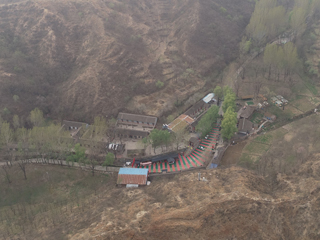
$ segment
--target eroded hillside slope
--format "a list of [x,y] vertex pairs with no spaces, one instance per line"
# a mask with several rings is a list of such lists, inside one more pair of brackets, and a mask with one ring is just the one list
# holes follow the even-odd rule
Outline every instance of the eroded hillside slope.
[[[1,108],[8,107],[11,112],[24,113],[37,106],[49,113],[56,116],[78,119],[90,119],[88,113],[116,114],[119,110],[128,107],[132,110],[160,115],[162,111],[170,110],[177,98],[182,99],[201,88],[215,74],[238,55],[238,45],[253,8],[253,4],[248,1],[224,0],[160,0],[108,1],[96,0],[86,1],[78,0],[58,1],[44,0],[18,1],[14,3],[2,0],[0,7],[0,50]],[[23,101],[13,102],[12,95],[18,95]],[[162,88],[155,86],[158,81],[165,83]]]
[[[263,178],[253,174],[249,171],[239,168],[220,169],[201,173],[209,182],[198,182],[196,173],[190,173],[176,176],[171,179],[159,179],[153,182],[150,187],[133,190],[123,189],[114,189],[101,205],[102,209],[101,219],[97,221],[71,237],[71,239],[182,239],[319,239],[320,235],[319,228],[320,160],[319,156],[314,156],[301,167],[300,171],[291,176],[281,175],[270,177],[271,181],[267,181]],[[110,196],[118,198],[117,204],[110,204]]]

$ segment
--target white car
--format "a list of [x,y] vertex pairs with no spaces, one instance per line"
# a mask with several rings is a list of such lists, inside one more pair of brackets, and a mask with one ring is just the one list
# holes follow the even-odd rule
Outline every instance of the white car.
[[197,147],[202,150],[204,150],[204,147],[202,146]]

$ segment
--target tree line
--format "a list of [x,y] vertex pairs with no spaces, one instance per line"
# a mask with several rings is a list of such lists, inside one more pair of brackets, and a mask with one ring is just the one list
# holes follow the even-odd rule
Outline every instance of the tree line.
[[201,118],[196,127],[196,131],[201,133],[202,138],[209,134],[213,127],[217,126],[217,120],[220,116],[219,111],[219,103],[222,98],[224,99],[222,107],[222,111],[224,112],[223,117],[221,123],[221,133],[224,140],[230,140],[234,135],[237,130],[237,115],[235,111],[236,107],[236,96],[234,92],[230,87],[226,86],[222,89],[219,85],[214,90],[215,97],[217,98],[218,104],[211,107],[203,117]]
[[247,54],[251,47],[255,48],[263,46],[269,41],[286,31],[290,30],[295,37],[301,36],[306,30],[308,19],[312,18],[315,14],[319,14],[320,10],[320,4],[318,0],[295,0],[293,6],[291,3],[275,0],[261,0],[256,2],[255,8],[248,25],[246,28],[246,36],[244,36],[240,45],[240,52],[243,54]]
[[167,151],[170,146],[172,149],[179,150],[182,145],[186,142],[189,134],[188,133],[187,129],[183,128],[181,128],[174,132],[169,132],[168,130],[164,130],[154,129],[150,132],[149,136],[142,139],[142,143],[146,146],[146,145],[151,144],[152,147],[154,151],[155,154],[156,152],[156,148],[161,147],[162,152],[164,151],[164,147]]
[[17,164],[23,173],[25,179],[27,179],[26,165],[29,163],[29,159],[33,158],[38,160],[45,161],[52,159],[56,159],[62,166],[62,160],[66,160],[67,163],[72,165],[75,161],[90,168],[94,176],[94,167],[100,164],[105,165],[112,165],[116,157],[116,150],[110,150],[107,154],[106,149],[106,140],[113,140],[115,136],[114,129],[114,118],[108,121],[104,118],[100,116],[95,117],[94,122],[88,129],[84,126],[80,129],[81,135],[86,134],[87,147],[84,147],[77,143],[70,137],[70,133],[63,128],[60,124],[52,123],[48,123],[43,116],[43,112],[37,108],[30,112],[28,119],[32,127],[26,128],[20,125],[19,117],[14,115],[11,124],[0,117],[0,152],[2,160],[7,164],[0,166],[8,182],[11,183],[10,174],[10,169],[13,164]]

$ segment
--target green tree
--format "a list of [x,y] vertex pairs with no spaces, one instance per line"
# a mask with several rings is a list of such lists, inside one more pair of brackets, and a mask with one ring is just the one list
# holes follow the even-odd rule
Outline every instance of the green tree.
[[225,139],[230,140],[234,135],[237,130],[237,125],[236,127],[237,121],[237,114],[232,107],[229,107],[225,113],[221,124],[222,131],[222,137]]
[[169,132],[165,130],[161,130],[155,129],[151,131],[149,137],[148,137],[152,144],[153,149],[154,147],[154,152],[157,147],[165,145],[167,146],[171,139],[171,136]]
[[270,79],[272,71],[272,69],[274,65],[275,56],[276,56],[278,48],[277,45],[273,44],[267,44],[267,46],[265,48],[263,59],[264,63],[268,69],[268,80]]
[[109,166],[114,164],[115,155],[111,152],[108,152],[106,156],[105,160],[103,164],[105,166]]
[[19,100],[19,96],[17,95],[13,95],[13,98],[14,102],[20,101]]
[[168,147],[168,144],[171,142],[172,138],[170,132],[166,130],[162,130],[160,136],[161,136],[162,144],[161,144],[162,146],[165,145],[167,150]]
[[158,80],[156,83],[156,87],[161,88],[165,85],[164,84],[162,81]]
[[217,97],[218,103],[220,103],[218,102],[222,99],[223,95],[223,92],[221,87],[220,86],[216,86],[213,92],[214,92],[216,99]]
[[31,122],[34,126],[39,127],[43,125],[44,123],[44,121],[43,112],[37,108],[35,108],[35,109],[31,111],[29,117]]
[[251,39],[249,40],[248,41],[246,37],[243,37],[241,42],[240,43],[240,54],[241,56],[246,55],[249,51],[251,47],[252,43]]
[[289,75],[293,72],[296,67],[298,62],[298,58],[297,49],[292,42],[287,42],[283,47],[283,56],[284,54],[283,62],[283,66],[285,70],[285,76]]
[[246,29],[247,35],[252,39],[255,46],[260,46],[266,42],[266,40],[276,37],[278,34],[284,30],[287,23],[286,18],[286,9],[282,6],[278,6],[277,0],[261,0],[256,3],[254,11],[252,15],[249,23]]
[[67,158],[67,162],[80,162],[78,163],[85,162],[87,160],[85,152],[86,150],[83,146],[82,148],[78,142],[74,147],[74,154],[70,154]]
[[175,119],[173,115],[169,115],[166,120],[167,120],[168,123],[170,123]]
[[155,149],[162,144],[162,142],[160,130],[156,129],[155,129],[151,131],[149,137],[148,137],[150,140],[152,144],[152,147],[154,148],[154,152],[155,154]]
[[298,57],[297,50],[293,43],[292,42],[288,42],[282,46],[278,46],[275,44],[268,44],[265,49],[263,58],[265,66],[268,68],[268,79],[270,79],[272,73],[276,74],[275,75],[275,78],[279,80],[280,76],[280,73],[284,71],[284,75],[285,77],[291,74],[294,70],[295,69],[298,62]]
[[15,129],[19,128],[20,127],[20,123],[19,116],[18,115],[14,115],[13,118],[13,125]]
[[223,112],[226,112],[229,107],[231,107],[234,111],[236,106],[235,102],[236,98],[236,97],[234,93],[233,92],[229,92],[224,98],[224,100],[222,108]]
[[219,107],[215,105],[211,107],[207,112],[200,120],[196,126],[196,131],[201,132],[201,137],[203,137],[207,135],[212,129],[213,127],[216,123],[219,116]]
[[146,137],[142,138],[139,142],[140,146],[141,146],[145,149],[149,144],[150,142],[148,137]]
[[5,115],[9,115],[11,113],[9,109],[6,107],[5,107],[2,112],[4,116]]
[[10,144],[13,140],[13,132],[11,128],[10,129],[10,124],[7,122],[2,122],[1,125],[1,131],[0,135],[1,139],[1,143],[5,145],[7,148],[9,143]]
[[186,129],[179,129],[178,131],[174,132],[174,134],[172,136],[173,143],[175,144],[176,148],[176,150],[178,150],[181,144],[182,145],[184,143],[188,136],[189,135]]
[[223,87],[223,95],[224,97],[230,93],[234,93],[233,92],[232,88],[231,88],[227,85]]
[[24,148],[28,141],[29,135],[29,131],[25,128],[24,127],[16,129],[16,135],[15,133],[18,142],[21,142],[23,147]]

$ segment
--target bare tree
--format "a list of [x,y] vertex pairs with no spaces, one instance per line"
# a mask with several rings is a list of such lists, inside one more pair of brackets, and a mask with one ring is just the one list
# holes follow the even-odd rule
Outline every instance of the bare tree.
[[92,139],[90,141],[89,150],[88,148],[89,153],[84,163],[90,168],[93,177],[95,173],[95,168],[98,164],[98,162],[97,160],[100,154],[103,153],[104,149],[104,144],[103,142],[99,142]]
[[111,142],[115,139],[116,135],[116,120],[114,119],[110,119],[107,124],[108,125],[107,129],[106,134],[108,138],[108,141]]
[[9,172],[9,170],[11,167],[12,166],[7,163],[7,165],[2,165],[1,167],[5,175],[5,177],[9,184],[12,182],[11,179]]
[[24,175],[24,179],[27,180],[26,170],[26,166],[29,162],[27,158],[28,158],[28,153],[27,149],[23,148],[21,144],[19,144],[18,154],[14,156],[17,163],[19,167],[23,173]]

